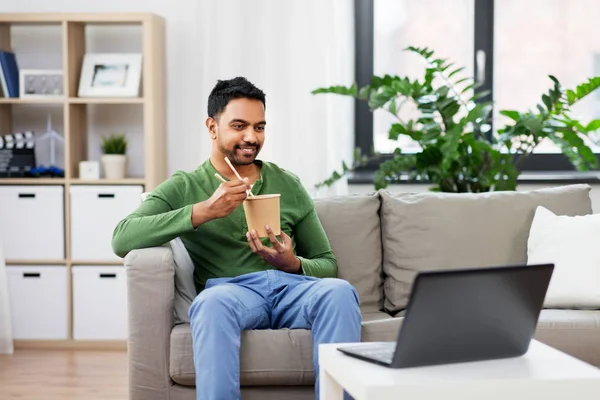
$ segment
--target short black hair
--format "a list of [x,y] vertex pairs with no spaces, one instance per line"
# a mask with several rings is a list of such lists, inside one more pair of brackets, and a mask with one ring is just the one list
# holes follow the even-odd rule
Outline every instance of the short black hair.
[[265,93],[243,77],[237,77],[229,80],[219,80],[209,95],[207,109],[209,117],[214,118],[223,112],[226,107],[231,100],[239,98],[244,98],[255,99],[261,101],[266,109]]

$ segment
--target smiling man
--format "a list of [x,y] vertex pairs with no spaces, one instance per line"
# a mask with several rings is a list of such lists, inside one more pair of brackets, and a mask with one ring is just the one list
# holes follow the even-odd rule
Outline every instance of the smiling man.
[[[314,347],[313,361],[317,379],[316,399],[319,391],[317,350],[319,343],[360,342],[361,318],[357,293],[347,281],[336,278],[337,264],[328,239],[316,213],[312,199],[296,176],[272,163],[256,159],[265,141],[265,94],[244,78],[239,77],[229,80],[220,80],[209,95],[206,125],[212,142],[212,156],[194,171],[177,173],[156,188],[138,209],[119,223],[113,234],[113,252],[122,257],[134,249],[161,245],[177,237],[181,237],[195,265],[194,280],[198,293],[189,310],[193,345],[197,400],[240,399],[239,360],[241,331],[251,329],[311,329]],[[249,232],[242,205],[250,188],[255,195],[277,193],[281,195],[281,234],[278,238],[266,227],[271,237],[260,239],[254,230]],[[224,160],[226,156],[244,179],[239,181]],[[222,184],[215,176],[216,172],[228,181]]]

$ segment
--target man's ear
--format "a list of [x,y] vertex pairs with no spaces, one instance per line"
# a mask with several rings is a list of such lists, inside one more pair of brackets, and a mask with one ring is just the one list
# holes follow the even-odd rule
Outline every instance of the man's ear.
[[206,127],[208,128],[209,134],[213,140],[214,139],[215,139],[217,135],[217,123],[213,118],[209,117],[206,120]]

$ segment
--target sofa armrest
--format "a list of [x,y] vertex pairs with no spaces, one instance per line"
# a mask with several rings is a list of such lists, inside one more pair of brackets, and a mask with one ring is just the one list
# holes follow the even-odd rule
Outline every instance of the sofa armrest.
[[129,367],[129,400],[163,400],[169,398],[169,389],[172,384],[169,373],[170,334],[174,323],[174,264],[172,251],[169,247],[165,246],[131,251],[125,258],[124,263],[126,269],[128,297],[128,345]]

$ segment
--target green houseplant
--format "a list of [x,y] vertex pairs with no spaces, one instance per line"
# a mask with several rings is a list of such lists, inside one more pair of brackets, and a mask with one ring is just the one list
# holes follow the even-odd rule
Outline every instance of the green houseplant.
[[[559,146],[575,167],[580,171],[598,167],[597,159],[584,139],[600,127],[600,120],[593,120],[585,125],[570,116],[571,107],[600,86],[600,77],[592,78],[573,89],[565,90],[554,76],[549,76],[553,86],[542,97],[535,110],[520,111],[503,109],[500,113],[512,121],[494,132],[490,129],[491,102],[481,100],[490,93],[480,92],[472,94],[477,86],[473,78],[460,76],[465,67],[457,67],[447,60],[434,57],[434,52],[427,48],[408,47],[404,50],[417,54],[425,61],[424,78],[412,80],[406,77],[392,76],[373,76],[370,83],[359,89],[355,83],[351,86],[335,86],[315,89],[312,94],[329,93],[350,96],[367,102],[371,111],[381,109],[392,114],[396,121],[389,127],[388,138],[396,141],[402,134],[416,141],[422,150],[417,153],[404,154],[400,146],[396,148],[391,158],[380,163],[374,177],[375,189],[384,188],[390,183],[406,177],[410,180],[430,182],[433,191],[454,192],[484,192],[494,190],[515,190],[523,162],[544,139],[550,140]],[[352,165],[343,162],[341,171],[334,171],[330,177],[316,186],[327,186],[375,158],[380,158],[379,154],[361,155],[357,149]],[[401,118],[401,109],[410,103],[417,111],[417,116],[410,119]]]
[[125,177],[126,173],[127,158],[126,155],[128,142],[126,136],[123,134],[111,134],[110,136],[102,138],[101,150],[103,154],[101,158],[104,174],[105,179],[121,179]]

